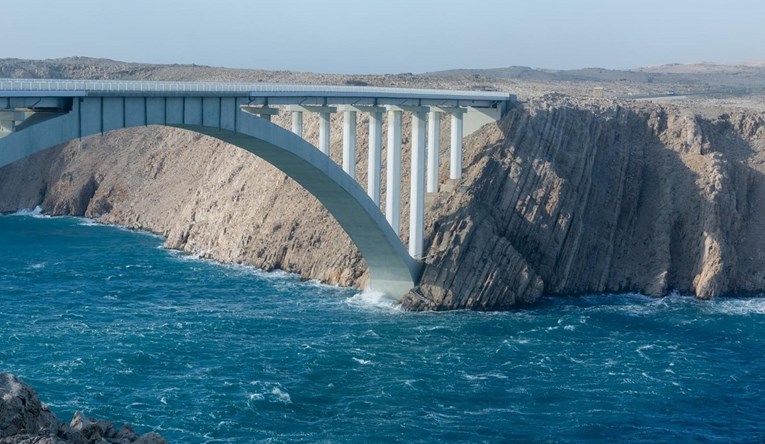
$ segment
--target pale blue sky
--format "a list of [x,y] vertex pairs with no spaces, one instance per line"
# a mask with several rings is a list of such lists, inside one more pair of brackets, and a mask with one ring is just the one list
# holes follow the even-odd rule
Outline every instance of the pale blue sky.
[[454,68],[486,68],[519,65],[546,68],[573,68],[590,67],[625,68],[672,63],[707,61],[720,62],[765,59],[765,1],[759,0],[430,0],[89,0],[28,0],[2,2],[3,43],[0,58],[51,58],[79,55],[128,61],[162,63],[191,63],[231,67],[354,73],[378,73],[421,72]]

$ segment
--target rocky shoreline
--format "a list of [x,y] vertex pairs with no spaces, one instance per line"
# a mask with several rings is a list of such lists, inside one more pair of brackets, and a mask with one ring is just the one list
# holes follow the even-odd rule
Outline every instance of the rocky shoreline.
[[69,423],[60,421],[40,399],[34,389],[14,375],[7,373],[0,373],[0,444],[131,444],[167,444],[166,440],[153,431],[139,436],[129,425],[122,425],[119,429],[111,422],[88,417],[77,411]]
[[[501,122],[485,126],[464,141],[464,178],[457,183],[448,183],[448,123],[443,125],[440,180],[446,185],[442,192],[428,196],[426,215],[426,267],[421,284],[402,299],[402,307],[413,310],[479,309],[498,310],[535,302],[544,294],[563,295],[632,292],[661,296],[675,290],[702,298],[765,292],[763,265],[765,208],[765,113],[754,110],[737,110],[704,117],[691,108],[665,104],[547,94],[513,106]],[[366,265],[351,241],[316,199],[268,163],[214,139],[170,128],[148,127],[115,132],[65,144],[0,169],[0,213],[40,206],[45,214],[87,216],[101,222],[150,231],[166,237],[165,246],[222,262],[252,265],[265,270],[281,269],[332,284],[363,287],[367,278]],[[367,121],[363,113],[358,120],[357,179],[366,182]],[[408,187],[402,187],[402,242],[408,241]],[[341,121],[335,115],[331,156],[339,162]],[[404,120],[403,172],[409,171],[409,122]],[[305,139],[317,143],[318,123],[305,116]],[[288,128],[290,118],[285,112],[273,121]]]

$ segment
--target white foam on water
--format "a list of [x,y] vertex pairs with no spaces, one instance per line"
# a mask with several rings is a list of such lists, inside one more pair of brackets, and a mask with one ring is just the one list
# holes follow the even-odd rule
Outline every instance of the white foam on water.
[[463,379],[470,381],[482,380],[495,379],[504,380],[509,378],[505,375],[498,372],[490,372],[477,374],[473,375],[463,372],[462,375]]
[[107,225],[99,223],[93,219],[85,218],[80,218],[79,220],[79,224],[77,225],[88,227],[100,227],[105,226]]
[[747,299],[728,299],[720,298],[713,301],[707,301],[708,305],[707,312],[728,315],[734,315],[738,316],[743,315],[760,315],[765,314],[765,298],[761,297],[755,297]]
[[292,402],[289,393],[280,389],[279,387],[275,387],[271,390],[271,394],[276,396],[278,401],[287,404]]
[[361,365],[371,365],[372,363],[372,361],[366,360],[359,358],[353,357],[352,359]]
[[252,393],[247,393],[248,398],[247,403],[249,408],[254,408],[253,403],[256,402],[265,401],[275,403],[291,404],[292,402],[289,393],[281,387],[279,383],[257,381],[253,381],[249,384],[255,387],[255,389]]
[[381,292],[365,288],[365,289],[346,299],[345,303],[353,307],[356,307],[364,309],[380,310],[401,311],[395,299]]
[[33,209],[21,209],[9,215],[14,216],[22,216],[40,218],[45,218],[50,217],[43,214],[41,206],[37,206]]
[[652,344],[647,344],[639,347],[634,351],[637,353],[643,358],[650,361],[652,358],[643,352],[646,350],[651,350],[655,348],[656,347]]

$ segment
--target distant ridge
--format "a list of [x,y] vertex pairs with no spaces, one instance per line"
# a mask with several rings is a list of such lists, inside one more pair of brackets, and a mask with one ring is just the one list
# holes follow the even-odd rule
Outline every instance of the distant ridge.
[[725,86],[761,89],[765,86],[765,60],[727,64],[704,63],[684,64],[671,64],[622,70],[614,70],[602,68],[587,68],[568,70],[541,69],[522,66],[513,66],[501,68],[481,69],[457,69],[425,73],[424,75],[453,79],[458,78],[473,78],[477,81],[481,78],[489,78],[543,82],[616,82],[694,84],[711,84]]

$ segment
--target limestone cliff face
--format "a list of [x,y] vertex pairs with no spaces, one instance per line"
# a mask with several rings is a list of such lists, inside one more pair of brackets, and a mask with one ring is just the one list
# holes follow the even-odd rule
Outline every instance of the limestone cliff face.
[[576,103],[571,99],[547,97],[513,109],[502,122],[477,134],[469,141],[462,190],[442,197],[428,224],[432,245],[421,285],[406,296],[404,305],[420,309],[499,309],[534,301],[543,294],[563,294],[629,292],[662,295],[674,290],[706,298],[733,293],[761,292],[765,290],[765,236],[761,236],[765,219],[765,115],[726,114],[713,121],[654,105],[624,107],[606,103]]
[[[503,121],[486,127],[465,140],[465,179],[434,197],[427,211],[426,245],[430,245],[422,284],[404,297],[403,306],[414,309],[502,309],[537,300],[542,293],[557,294],[636,291],[659,296],[674,289],[704,297],[765,290],[765,208],[765,117],[737,112],[711,121],[658,105],[619,105],[608,102],[581,102],[553,95],[513,108]],[[330,283],[363,286],[366,280],[365,264],[348,237],[313,197],[266,163],[245,152],[206,137],[167,128],[148,127],[116,132],[66,144],[0,169],[0,212],[41,205],[45,213],[83,215],[105,222],[149,230],[167,236],[166,246],[226,262],[251,264],[268,270],[278,268]],[[402,240],[406,242],[408,186],[402,186]],[[316,142],[319,125],[306,115],[306,139]],[[357,176],[365,184],[366,151],[359,149]],[[363,114],[358,122],[359,148],[366,146],[366,121]],[[405,139],[403,172],[408,170],[408,143]],[[337,139],[332,156],[339,161],[340,145]],[[446,179],[448,165],[442,162],[441,179]],[[444,124],[442,141],[448,141],[448,125]],[[440,153],[444,162],[448,156],[448,143]],[[339,135],[339,119],[332,124]]]

